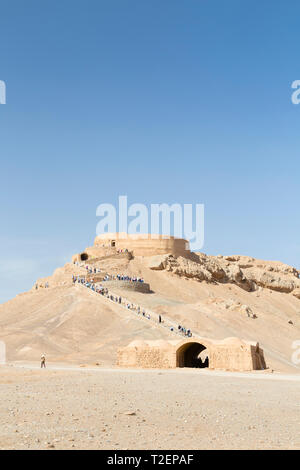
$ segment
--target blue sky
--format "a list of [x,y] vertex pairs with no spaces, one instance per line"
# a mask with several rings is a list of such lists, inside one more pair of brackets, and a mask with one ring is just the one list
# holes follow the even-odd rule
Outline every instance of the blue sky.
[[300,107],[291,103],[292,82],[300,78],[299,55],[299,23],[300,5],[298,1],[200,0],[106,0],[71,1],[3,0],[0,6],[0,77],[7,85],[7,105],[0,105],[0,154],[1,162],[0,301],[4,301],[31,287],[37,277],[47,275],[93,241],[97,224],[96,207],[103,202],[116,203],[119,195],[127,194],[129,203],[204,203],[206,207],[204,252],[211,254],[245,254],[266,259],[278,259],[300,268],[299,176],[300,172],[299,145]]

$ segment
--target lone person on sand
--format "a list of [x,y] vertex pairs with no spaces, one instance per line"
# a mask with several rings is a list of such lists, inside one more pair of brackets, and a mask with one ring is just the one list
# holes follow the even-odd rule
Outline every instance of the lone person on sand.
[[46,359],[44,353],[41,357],[41,368],[46,368]]

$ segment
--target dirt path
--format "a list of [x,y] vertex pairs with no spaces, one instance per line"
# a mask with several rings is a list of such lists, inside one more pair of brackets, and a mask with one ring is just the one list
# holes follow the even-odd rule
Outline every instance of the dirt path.
[[[267,371],[240,372],[209,370],[203,369],[199,370],[184,368],[185,369],[161,370],[161,372],[167,372],[171,374],[190,374],[194,375],[195,374],[206,375],[212,377],[238,378],[261,380],[274,380],[293,381],[300,382],[300,374],[296,375],[279,373],[274,373]],[[82,371],[108,373],[120,373],[118,372],[133,374],[137,373],[138,374],[142,372],[146,374],[156,372],[158,369],[121,369],[117,367],[112,368],[92,367],[84,365],[80,366],[74,366],[63,364],[47,364],[47,370],[66,371]],[[15,363],[9,365],[12,367],[28,370],[40,370],[40,364],[26,363]]]

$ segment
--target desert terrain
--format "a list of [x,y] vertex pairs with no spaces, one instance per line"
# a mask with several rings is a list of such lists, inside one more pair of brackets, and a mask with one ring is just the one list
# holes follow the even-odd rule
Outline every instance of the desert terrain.
[[8,367],[1,369],[0,382],[0,449],[9,449],[155,449],[300,449],[299,423],[300,417],[299,394],[300,376],[287,376],[278,374],[217,372],[191,369],[160,370],[130,370],[59,367],[51,365],[45,371],[28,366]]
[[[175,257],[171,254],[156,256],[128,256],[122,252],[81,263],[70,262],[59,268],[49,277],[37,280],[31,290],[0,306],[0,340],[6,344],[6,365],[0,366],[0,449],[299,449],[299,405],[300,365],[292,359],[294,342],[300,339],[299,270],[279,262],[258,260],[241,256],[224,256],[212,257],[199,253]],[[264,351],[267,369],[245,373],[187,368],[168,370],[117,368],[117,351],[134,340],[169,340],[178,337],[177,324],[191,330],[194,337],[200,336],[220,340],[231,336],[257,342]],[[74,280],[80,278],[88,279],[92,287],[100,284],[91,278],[109,276],[114,280],[118,274],[142,278],[150,287],[149,294],[133,289],[126,290],[116,281],[111,281],[114,295],[140,307],[149,315],[149,319]],[[46,369],[40,370],[40,354],[46,354]],[[157,322],[160,314],[163,323]]]

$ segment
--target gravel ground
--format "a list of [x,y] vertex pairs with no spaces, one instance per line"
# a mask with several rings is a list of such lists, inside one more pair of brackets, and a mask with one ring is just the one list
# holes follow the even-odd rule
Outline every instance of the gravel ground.
[[190,369],[169,371],[163,370],[136,370],[60,368],[43,370],[14,367],[0,367],[0,449],[7,449],[300,449],[299,425],[300,421],[300,377],[286,376],[204,372]]

